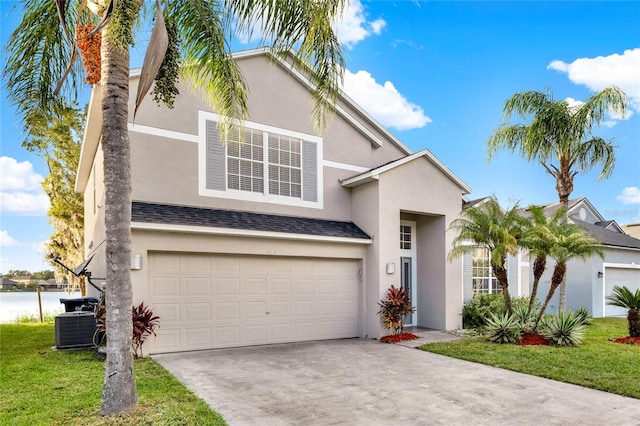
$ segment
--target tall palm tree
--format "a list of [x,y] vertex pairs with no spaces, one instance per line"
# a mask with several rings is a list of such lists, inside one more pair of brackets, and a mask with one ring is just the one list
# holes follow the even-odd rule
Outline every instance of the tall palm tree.
[[628,309],[627,317],[629,333],[630,337],[640,337],[640,288],[633,292],[625,286],[622,287],[618,286],[614,286],[612,294],[606,297],[609,305],[620,307]]
[[549,219],[544,213],[544,208],[539,206],[530,206],[528,209],[531,215],[519,244],[528,250],[530,255],[535,258],[533,265],[533,274],[534,278],[528,307],[527,316],[531,315],[537,296],[537,292],[540,280],[546,269],[548,256],[553,248],[554,240],[548,231],[549,227],[559,224],[565,216],[566,212],[564,209],[558,209]]
[[556,290],[564,280],[567,268],[567,262],[575,258],[586,259],[594,255],[604,256],[602,254],[600,242],[592,236],[585,234],[583,230],[577,225],[565,221],[555,222],[550,221],[546,227],[540,228],[539,232],[544,235],[541,237],[551,242],[551,247],[549,255],[555,262],[550,288],[538,314],[535,324],[534,329],[537,327],[548,305]]
[[449,230],[457,233],[453,241],[453,247],[448,256],[450,260],[470,252],[477,246],[487,247],[490,251],[490,262],[493,273],[499,283],[508,312],[512,314],[512,306],[508,286],[508,275],[506,265],[507,254],[516,255],[518,248],[518,240],[521,236],[524,225],[524,219],[517,213],[517,204],[505,211],[501,208],[496,199],[491,198],[479,206],[464,209],[460,217],[452,221]]
[[[104,155],[106,258],[107,359],[101,411],[104,416],[132,410],[138,404],[133,369],[131,308],[132,292],[129,268],[131,248],[131,185],[129,140],[127,131],[129,86],[129,50],[141,17],[142,0],[23,0],[21,14],[23,19],[5,47],[7,62],[3,75],[11,99],[24,117],[38,110],[47,110],[60,102],[55,85],[69,73],[61,92],[73,97],[82,83],[83,68],[69,59],[75,57],[76,45],[95,39],[93,35],[74,36],[77,23],[95,23],[101,36],[100,59],[101,76],[93,90],[102,91],[103,125],[101,139]],[[313,113],[319,128],[323,128],[338,93],[343,67],[341,48],[331,25],[342,12],[345,0],[294,1],[247,0],[157,0],[149,5],[156,8],[155,24],[142,72],[139,92],[136,98],[136,107],[156,77],[162,75],[161,96],[170,106],[176,85],[176,57],[182,55],[182,76],[204,93],[212,108],[230,122],[245,118],[247,113],[245,81],[229,50],[230,36],[237,31],[247,32],[257,24],[261,25],[263,45],[271,47],[276,54],[295,50],[298,56],[294,64],[315,83]],[[164,66],[165,73],[157,73]]]
[[513,124],[506,122],[494,130],[487,143],[489,161],[493,158],[501,147],[511,152],[519,151],[520,155],[528,161],[540,163],[548,173],[552,175],[556,182],[556,190],[562,206],[567,210],[569,197],[573,190],[573,181],[576,174],[586,173],[600,165],[603,166],[598,179],[610,177],[615,165],[615,147],[611,142],[593,134],[593,129],[602,123],[608,111],[625,115],[629,102],[625,93],[613,85],[595,94],[579,105],[571,105],[565,100],[555,100],[550,92],[544,93],[535,91],[519,92],[506,100],[503,111],[505,122],[515,114],[526,120],[530,120],[529,124]]
[[[548,173],[552,175],[556,182],[556,189],[562,208],[568,211],[568,200],[574,188],[574,177],[579,173],[584,174],[601,165],[599,180],[610,176],[615,166],[615,146],[610,141],[594,135],[592,131],[604,121],[607,112],[617,113],[624,117],[629,103],[627,95],[617,87],[613,86],[601,91],[586,99],[584,103],[572,105],[565,100],[555,100],[550,92],[545,93],[534,91],[519,92],[505,101],[503,112],[505,122],[492,133],[487,144],[489,161],[493,158],[501,147],[511,152],[518,150],[521,156],[529,161],[540,163]],[[560,309],[564,310],[566,303],[566,280],[560,288]],[[507,122],[515,113],[525,121],[530,120],[529,124],[512,124]]]

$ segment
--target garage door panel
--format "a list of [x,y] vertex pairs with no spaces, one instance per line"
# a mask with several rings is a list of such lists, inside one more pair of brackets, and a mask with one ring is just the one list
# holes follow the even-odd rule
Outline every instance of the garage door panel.
[[183,278],[183,288],[182,295],[190,297],[205,297],[209,298],[212,294],[212,278],[209,276],[188,276]]
[[244,280],[244,296],[266,296],[268,287],[266,278],[249,278]]
[[267,325],[245,325],[244,328],[244,337],[243,341],[250,345],[253,344],[263,344],[268,341],[267,334]]
[[183,311],[183,320],[188,322],[199,321],[209,321],[213,318],[212,311],[212,303],[190,303],[185,305],[185,309]]
[[215,319],[220,321],[229,320],[240,320],[240,302],[235,302],[218,302],[214,305],[216,306],[215,313]]
[[181,343],[185,349],[198,349],[212,347],[211,328],[209,327],[190,327],[188,328],[182,328],[181,332],[183,340]]
[[358,336],[361,285],[357,278],[358,262],[354,260],[260,257],[221,255],[162,254],[150,253],[148,262],[163,271],[150,267],[149,277],[152,306],[161,318],[162,334],[158,334],[155,352],[163,352],[314,340]]
[[179,276],[151,276],[150,279],[151,294],[153,298],[176,297],[180,296],[181,292],[181,282]]
[[161,323],[161,327],[172,326],[170,325],[179,324],[181,320],[181,314],[180,303],[159,303],[155,302],[153,306],[154,313],[160,318]]
[[240,345],[240,332],[241,328],[239,325],[233,326],[221,326],[216,327],[214,331],[216,338],[216,347],[225,347],[236,346]]

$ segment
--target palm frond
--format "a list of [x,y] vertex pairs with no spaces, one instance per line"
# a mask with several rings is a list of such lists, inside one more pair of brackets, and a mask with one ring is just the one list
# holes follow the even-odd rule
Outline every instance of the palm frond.
[[170,15],[177,25],[181,42],[183,47],[183,55],[184,65],[181,71],[186,78],[195,88],[204,90],[205,100],[215,111],[229,121],[225,124],[245,119],[247,114],[247,91],[246,84],[239,68],[231,55],[226,36],[230,34],[228,14],[220,3],[213,0],[177,0],[171,3]]
[[[11,36],[6,45],[6,55],[7,59],[3,74],[9,98],[18,108],[19,113],[24,114],[35,108],[50,109],[61,102],[54,92],[55,86],[64,74],[73,51],[73,46],[65,37],[58,11],[57,2],[48,0],[28,0],[23,3],[21,22]],[[63,87],[62,95],[70,99],[75,98],[83,83],[84,68],[77,62],[71,67],[70,78]],[[70,0],[65,7],[67,12],[77,10],[80,1]],[[68,20],[64,20],[67,33],[73,33],[72,23]]]

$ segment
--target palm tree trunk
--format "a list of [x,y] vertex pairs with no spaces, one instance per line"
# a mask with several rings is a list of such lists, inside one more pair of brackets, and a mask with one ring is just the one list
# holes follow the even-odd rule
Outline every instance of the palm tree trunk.
[[513,312],[512,305],[510,295],[508,288],[508,280],[507,271],[504,266],[496,267],[492,266],[493,272],[501,288],[503,297],[504,298],[506,307],[510,316]]
[[131,232],[130,228],[131,208],[130,148],[127,128],[129,87],[129,54],[127,49],[118,48],[109,42],[108,31],[104,31],[102,50],[102,77],[104,94],[102,103],[103,117],[102,144],[104,155],[105,210],[107,279],[106,294],[106,318],[107,358],[101,410],[101,415],[112,415],[132,411],[137,405],[138,399],[133,368],[132,335],[132,287],[130,277]]
[[566,284],[567,278],[566,274],[565,274],[561,283],[560,284],[559,289],[560,287],[559,294],[559,300],[558,311],[563,313],[566,309]]
[[529,302],[528,310],[527,315],[527,319],[531,315],[536,298],[540,279],[546,269],[546,264],[547,260],[546,256],[539,256],[535,259],[533,268],[534,274],[534,280]]
[[[557,174],[556,179],[556,188],[561,206],[565,211],[565,215],[563,221],[565,224],[568,220],[568,204],[570,195],[574,189],[573,180],[575,173],[570,171],[570,167],[567,159],[562,158],[560,161],[560,169]],[[564,312],[566,308],[566,273],[561,283],[560,282],[559,303],[558,308],[560,312]]]
[[566,265],[561,263],[562,264],[556,264],[552,277],[550,289],[537,317],[536,321],[533,328],[535,332],[541,319],[548,305],[556,290],[560,284],[563,280],[566,270]]
[[640,337],[640,310],[638,309],[632,308],[628,310],[627,321],[628,319],[629,333],[630,337]]

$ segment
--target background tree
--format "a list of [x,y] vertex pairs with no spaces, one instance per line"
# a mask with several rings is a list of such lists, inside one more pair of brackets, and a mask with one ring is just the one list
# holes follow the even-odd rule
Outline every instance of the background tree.
[[[556,182],[556,190],[562,207],[568,211],[568,200],[574,188],[573,180],[577,173],[585,174],[598,166],[602,166],[598,179],[609,177],[615,168],[615,148],[612,142],[594,135],[593,130],[602,123],[607,113],[615,113],[624,116],[630,103],[625,93],[617,87],[612,86],[601,91],[586,99],[584,103],[571,105],[565,100],[555,100],[550,92],[545,93],[534,91],[520,92],[505,101],[503,112],[505,122],[492,133],[487,144],[489,161],[496,155],[499,149],[505,149],[511,152],[519,151],[520,155],[528,161],[540,163],[549,174],[553,176]],[[561,286],[559,307],[562,311],[566,305],[566,280]],[[515,114],[529,124],[512,124],[507,121]]]
[[[594,255],[598,255],[602,257],[600,242],[592,236],[585,234],[583,230],[577,225],[564,221],[559,222],[549,222],[547,226],[539,229],[539,232],[546,235],[541,237],[551,242],[551,248],[549,255],[555,262],[551,283],[547,296],[540,309],[535,324],[534,329],[537,327],[548,305],[556,290],[564,280],[567,268],[567,262],[572,259],[586,259]],[[563,312],[564,308],[559,310]]]
[[[61,262],[72,268],[84,261],[84,196],[75,192],[74,188],[81,147],[81,137],[84,125],[83,112],[74,105],[59,104],[51,110],[33,111],[25,118],[26,138],[22,146],[32,152],[37,152],[46,162],[49,172],[42,185],[50,201],[50,207],[48,211],[49,221],[55,230],[46,244],[46,251],[50,257],[58,256]],[[79,287],[82,295],[87,295],[84,280],[79,279],[56,263],[51,262],[59,279],[63,277],[71,284]]]
[[[57,0],[25,0],[21,11],[22,21],[6,44],[7,62],[4,73],[10,98],[26,118],[34,111],[47,110],[60,103],[55,85],[69,73],[62,93],[72,96],[77,92],[83,70],[74,61],[68,69],[69,58],[75,58],[76,46],[81,48],[89,79],[95,90],[102,92],[102,123],[101,143],[104,155],[106,259],[107,358],[101,412],[105,416],[133,410],[138,403],[133,370],[131,306],[132,294],[129,266],[131,250],[131,183],[129,139],[127,130],[129,87],[129,47],[133,44],[135,24],[140,20],[140,8],[145,0]],[[270,46],[275,54],[288,55],[293,48],[297,54],[293,64],[308,76],[314,85],[314,117],[319,129],[323,129],[338,93],[343,67],[341,47],[331,25],[344,9],[344,0],[295,0],[287,2],[264,0],[168,0],[154,3],[156,8],[155,22],[144,63],[135,104],[136,108],[157,76],[161,77],[161,98],[169,107],[176,92],[178,51],[182,53],[182,76],[203,92],[211,107],[228,120],[221,133],[234,121],[244,119],[247,113],[245,81],[229,50],[229,38],[236,31],[250,32],[255,24],[261,25],[263,37],[261,44]],[[77,17],[75,23],[67,18]]]
[[477,246],[487,247],[490,251],[490,262],[493,273],[499,283],[509,315],[512,315],[512,306],[508,286],[508,277],[506,265],[507,254],[516,255],[518,248],[518,240],[521,236],[525,221],[517,212],[517,204],[507,210],[503,210],[494,198],[490,198],[487,202],[475,207],[464,209],[460,217],[453,221],[448,229],[456,232],[456,236],[453,241],[453,247],[449,254],[449,260],[470,252]]

